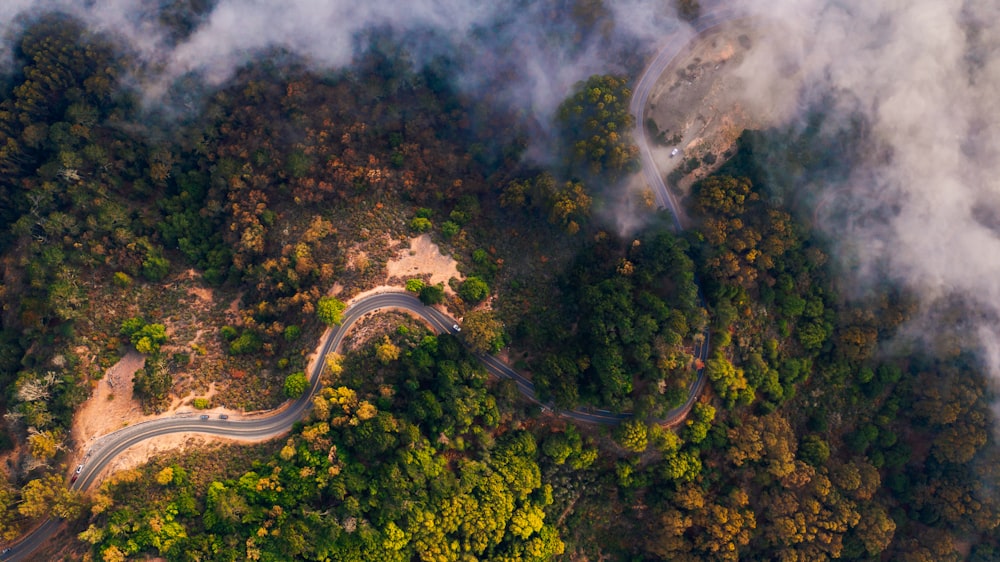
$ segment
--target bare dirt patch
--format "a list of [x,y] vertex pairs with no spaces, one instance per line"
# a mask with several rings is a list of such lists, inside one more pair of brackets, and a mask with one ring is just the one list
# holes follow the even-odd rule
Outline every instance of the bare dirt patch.
[[133,396],[132,377],[137,370],[144,366],[145,357],[132,349],[114,365],[108,369],[104,377],[97,381],[90,398],[81,405],[74,418],[71,434],[77,445],[85,446],[96,438],[131,424],[155,417],[143,415],[141,405]]
[[[130,425],[176,413],[178,409],[191,409],[184,405],[187,400],[175,399],[169,410],[162,415],[144,415],[140,403],[133,395],[132,379],[135,372],[143,367],[146,357],[131,349],[118,363],[108,369],[104,377],[97,381],[90,398],[81,405],[74,418],[71,434],[77,446],[77,454],[82,455],[94,441],[103,436]],[[177,435],[167,435],[153,438],[136,445],[111,464],[112,471],[135,466],[142,463],[149,455],[166,450],[187,442]],[[201,443],[228,440],[215,437],[201,436]],[[206,413],[236,412],[216,408]],[[119,459],[126,458],[127,466],[119,465]],[[209,393],[214,395],[214,383]]]
[[[745,129],[757,129],[774,125],[781,115],[780,104],[755,101],[747,92],[753,86],[746,63],[767,35],[780,32],[775,25],[759,19],[745,19],[731,22],[699,36],[678,55],[651,92],[643,123],[651,137],[659,138],[652,146],[663,174],[675,169],[673,186],[683,193],[696,181],[716,170],[733,151],[736,140]],[[650,119],[655,125],[655,132],[650,125]]]
[[403,248],[399,250],[396,258],[388,262],[386,266],[387,273],[390,284],[398,283],[402,287],[407,279],[420,278],[431,284],[443,283],[446,293],[451,293],[448,281],[453,277],[460,280],[465,277],[457,270],[458,262],[450,256],[442,253],[438,245],[434,243],[429,235],[425,234],[420,236],[410,239],[409,248]]

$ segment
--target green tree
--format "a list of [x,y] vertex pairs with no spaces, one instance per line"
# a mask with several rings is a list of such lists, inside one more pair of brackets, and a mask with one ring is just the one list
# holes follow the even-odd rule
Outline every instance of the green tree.
[[678,15],[683,19],[687,21],[695,21],[700,15],[701,7],[698,0],[676,0]]
[[691,412],[685,425],[684,434],[684,439],[693,444],[701,443],[707,436],[716,414],[716,409],[708,403],[696,402],[692,408]]
[[252,330],[244,330],[237,338],[230,342],[229,347],[229,353],[232,355],[243,355],[253,353],[260,350],[263,345],[261,338]]
[[799,447],[798,456],[805,462],[816,467],[824,466],[829,458],[831,453],[830,448],[826,441],[818,435],[807,435],[802,441]]
[[132,336],[132,342],[138,352],[149,355],[147,354],[157,353],[162,345],[167,342],[167,338],[164,324],[148,324]]
[[622,447],[633,452],[640,453],[644,452],[648,445],[648,429],[645,423],[640,420],[632,418],[625,420],[617,426],[615,433],[615,439]]
[[157,353],[162,345],[167,342],[166,329],[164,325],[155,323],[151,324],[147,324],[142,318],[136,317],[125,319],[122,323],[120,332],[129,339],[138,352],[145,354],[150,354]]
[[444,288],[440,283],[435,285],[428,285],[422,288],[419,293],[419,300],[425,305],[429,306],[442,303],[444,299]]
[[284,339],[288,342],[292,342],[298,340],[301,334],[301,327],[297,325],[289,325],[284,329],[283,334]]
[[460,286],[458,292],[459,296],[467,303],[478,303],[487,297],[490,291],[489,287],[485,281],[478,277],[474,276],[470,276]]
[[430,230],[433,226],[430,220],[424,217],[416,217],[411,220],[410,225],[410,229],[415,232],[420,233],[426,232]]
[[631,141],[630,131],[634,124],[628,105],[631,95],[626,78],[612,75],[594,75],[584,82],[577,83],[573,94],[561,104],[557,112],[557,119],[569,147],[571,165],[583,165],[593,174],[609,173],[614,176],[637,168],[638,149]]
[[754,391],[750,388],[742,370],[734,366],[720,351],[716,351],[711,358],[707,361],[705,369],[706,375],[712,383],[715,390],[727,403],[730,408],[739,401],[748,404],[752,401]]
[[309,387],[309,381],[304,372],[297,372],[287,375],[284,385],[284,394],[291,399],[295,399],[303,395]]
[[323,297],[319,299],[317,307],[317,316],[322,322],[329,326],[340,325],[343,318],[343,313],[346,309],[345,303],[333,297]]
[[468,313],[463,320],[461,337],[474,353],[494,353],[500,350],[504,344],[504,331],[503,324],[492,311],[481,310]]

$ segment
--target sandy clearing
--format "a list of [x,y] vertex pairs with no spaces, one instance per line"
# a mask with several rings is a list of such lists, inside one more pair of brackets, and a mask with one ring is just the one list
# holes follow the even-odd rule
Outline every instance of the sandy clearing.
[[460,280],[464,278],[457,268],[458,262],[450,256],[442,254],[439,246],[432,241],[429,235],[425,234],[411,239],[409,248],[403,248],[399,250],[396,259],[389,261],[386,266],[388,278],[390,283],[398,279],[401,286],[408,279],[419,277],[432,284],[443,283],[446,292],[452,293],[447,281],[454,277]]
[[[716,159],[713,163],[706,163],[679,182],[678,187],[685,191],[692,182],[712,172],[726,160],[721,156],[733,149],[736,141],[744,129],[765,127],[774,124],[779,116],[775,104],[749,104],[743,92],[748,86],[748,74],[752,69],[745,68],[744,64],[767,33],[780,33],[779,29],[756,22],[735,21],[704,34],[680,53],[651,92],[645,116],[655,122],[658,130],[663,132],[667,145],[653,143],[651,148],[663,174],[692,157],[700,158],[710,154]],[[677,156],[670,156],[675,147],[682,151]]]
[[71,434],[77,445],[86,445],[96,438],[124,427],[156,416],[144,416],[138,400],[134,399],[132,379],[135,372],[144,366],[145,357],[134,350],[130,350],[118,362],[107,370],[104,377],[98,381],[90,397],[78,410],[74,418]]
[[[181,406],[195,396],[174,399],[169,409],[161,414],[144,415],[139,401],[134,397],[132,379],[135,372],[144,366],[145,356],[130,349],[122,359],[106,371],[105,377],[98,381],[89,399],[81,405],[74,417],[71,434],[76,446],[76,456],[81,457],[97,438],[143,421],[174,415],[179,408],[191,410],[190,406]],[[173,434],[156,437],[133,446],[109,465],[113,471],[138,465],[151,455],[183,445],[191,435]],[[225,442],[234,440],[213,436],[199,436],[200,444],[211,442]],[[223,413],[238,414],[233,411],[222,408],[214,408],[203,412],[211,414]],[[132,463],[127,466],[119,466],[119,460],[128,456],[128,460],[121,462]],[[209,390],[209,396],[215,393],[214,384]],[[109,473],[107,468],[103,474]]]

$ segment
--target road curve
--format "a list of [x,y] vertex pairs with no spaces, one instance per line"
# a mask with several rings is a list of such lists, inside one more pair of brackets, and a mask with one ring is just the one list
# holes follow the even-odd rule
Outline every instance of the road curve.
[[[311,388],[302,397],[269,414],[237,416],[224,420],[214,416],[204,420],[199,414],[181,414],[140,423],[103,436],[92,445],[85,457],[82,469],[71,489],[85,490],[93,486],[104,469],[114,458],[133,445],[153,437],[176,433],[191,433],[215,435],[249,441],[264,441],[286,433],[294,423],[302,419],[310,407],[313,395],[319,390],[321,373],[328,353],[339,348],[353,324],[366,315],[384,309],[405,310],[416,314],[439,333],[451,333],[455,320],[439,310],[425,306],[415,297],[407,293],[390,292],[373,295],[356,301],[345,311],[342,324],[328,331],[310,374]],[[630,110],[637,124],[635,138],[639,148],[643,175],[653,190],[659,206],[669,208],[677,231],[683,228],[679,207],[673,195],[666,186],[653,158],[644,126],[643,115],[651,89],[682,48],[699,34],[743,15],[733,11],[721,10],[704,14],[688,29],[676,33],[658,53],[637,82],[630,105]],[[531,401],[562,416],[584,423],[615,425],[632,415],[597,409],[558,410],[539,401],[532,382],[494,356],[478,355],[479,359],[492,375],[513,380],[521,394]],[[50,518],[0,556],[0,560],[25,560],[55,534],[62,522]],[[659,423],[672,427],[683,422],[704,388],[705,374],[702,368],[691,386],[685,403],[671,410]],[[705,362],[709,349],[708,330],[695,350],[694,356]]]
[[635,123],[634,139],[639,149],[643,176],[652,190],[659,208],[670,208],[675,228],[679,232],[686,228],[682,223],[680,208],[673,193],[666,186],[652,153],[645,125],[644,115],[648,102],[650,92],[667,68],[681,51],[686,46],[697,36],[725,23],[746,16],[743,12],[730,8],[707,11],[689,26],[679,30],[664,44],[634,86],[629,108]]

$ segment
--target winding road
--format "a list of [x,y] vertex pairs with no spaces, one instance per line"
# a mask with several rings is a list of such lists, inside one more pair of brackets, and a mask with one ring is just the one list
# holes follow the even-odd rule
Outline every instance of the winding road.
[[[115,457],[139,442],[162,435],[177,433],[209,434],[249,441],[264,441],[287,433],[294,423],[302,419],[311,405],[312,396],[319,390],[321,373],[328,353],[339,348],[352,326],[365,315],[385,309],[404,310],[416,314],[438,333],[451,332],[456,321],[442,311],[425,306],[411,294],[391,292],[373,295],[357,300],[345,311],[342,324],[329,330],[310,374],[311,388],[302,397],[273,411],[227,418],[211,417],[205,419],[199,414],[179,414],[136,424],[101,437],[88,449],[78,479],[71,485],[72,489],[85,490],[95,485],[100,474]],[[674,197],[665,184],[651,152],[643,123],[643,115],[651,89],[682,48],[699,34],[742,15],[732,11],[718,10],[703,14],[690,28],[679,31],[660,50],[636,84],[630,108],[636,122],[635,139],[639,148],[644,177],[653,191],[660,207],[669,207],[677,231],[683,230],[682,215]],[[494,356],[478,355],[484,366],[492,375],[511,379],[526,398],[561,416],[585,423],[614,425],[632,416],[598,409],[559,410],[538,400],[533,383]],[[32,553],[52,538],[63,522],[59,519],[49,519],[0,555],[0,560],[28,560]],[[682,423],[705,387],[705,370],[700,368],[684,403],[672,410],[659,422],[667,427]],[[694,356],[705,362],[709,351],[707,331],[695,350]]]

